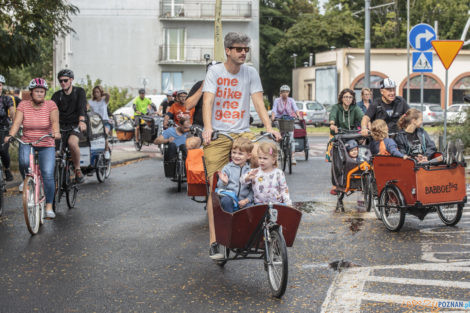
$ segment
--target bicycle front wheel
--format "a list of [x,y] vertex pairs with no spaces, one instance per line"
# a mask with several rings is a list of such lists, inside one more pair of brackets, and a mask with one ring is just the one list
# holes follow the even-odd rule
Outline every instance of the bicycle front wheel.
[[106,167],[106,161],[103,154],[100,154],[96,163],[96,175],[98,182],[102,183],[105,181],[107,168]]
[[76,181],[71,179],[72,176],[74,171],[73,166],[68,165],[67,170],[66,176],[67,174],[66,183],[66,198],[67,204],[69,208],[70,209],[74,208],[78,191],[78,187]]
[[288,144],[288,149],[287,149],[288,151],[286,155],[288,159],[289,174],[292,174],[292,154],[291,143]]
[[56,210],[62,196],[63,176],[63,169],[60,163],[61,161],[60,159],[56,159],[55,171],[54,172],[55,190],[53,202],[53,211],[56,212]]
[[282,234],[279,229],[275,229],[270,232],[271,240],[267,242],[267,249],[268,253],[267,260],[268,261],[267,266],[268,279],[271,290],[274,297],[281,298],[285,292],[287,286],[288,274],[288,261],[286,244]]
[[40,224],[40,208],[37,202],[36,204],[35,189],[35,183],[32,177],[28,176],[24,179],[23,196],[23,207],[25,220],[28,231],[33,235],[37,234]]

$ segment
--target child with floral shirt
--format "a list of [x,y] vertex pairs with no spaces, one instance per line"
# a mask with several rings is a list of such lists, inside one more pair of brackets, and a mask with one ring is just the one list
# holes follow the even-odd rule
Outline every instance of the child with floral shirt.
[[277,146],[272,142],[262,142],[258,148],[258,158],[259,168],[254,169],[242,176],[242,182],[249,184],[251,183],[254,195],[254,204],[268,204],[269,202],[288,205],[292,204],[289,194],[285,176],[282,170],[277,167]]

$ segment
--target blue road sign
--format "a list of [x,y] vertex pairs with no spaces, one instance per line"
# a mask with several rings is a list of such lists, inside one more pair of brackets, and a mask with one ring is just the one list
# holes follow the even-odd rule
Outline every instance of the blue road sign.
[[432,48],[431,40],[436,40],[436,34],[434,30],[430,25],[423,23],[420,24],[416,25],[411,29],[409,36],[409,42],[411,46],[415,49],[419,51],[426,51]]
[[415,72],[432,72],[433,70],[433,59],[432,52],[413,52],[412,57],[412,71]]

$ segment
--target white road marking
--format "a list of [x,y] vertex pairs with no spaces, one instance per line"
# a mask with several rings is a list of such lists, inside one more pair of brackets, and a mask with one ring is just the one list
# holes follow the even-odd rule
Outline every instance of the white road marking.
[[402,278],[395,277],[377,276],[369,276],[366,280],[371,281],[386,283],[402,284],[411,285],[437,286],[442,287],[457,288],[470,289],[470,282],[459,282],[455,281],[437,280],[420,279]]
[[[421,301],[421,303],[433,303],[443,301],[461,301],[453,299],[451,300],[447,299],[429,298],[411,296],[395,295],[388,295],[373,293],[369,293],[365,292],[362,294],[363,300],[369,301],[380,302],[400,304],[404,304],[408,302],[413,302],[413,301],[417,302]],[[465,303],[469,301],[463,301]]]

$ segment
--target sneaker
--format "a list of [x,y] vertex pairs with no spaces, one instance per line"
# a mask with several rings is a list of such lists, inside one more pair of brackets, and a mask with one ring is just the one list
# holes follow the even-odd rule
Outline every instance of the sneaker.
[[211,243],[209,254],[210,258],[214,260],[219,260],[224,258],[224,255],[220,252],[219,245],[218,243],[213,243],[212,245]]
[[106,150],[104,154],[105,159],[108,160],[109,160],[111,156],[110,151]]
[[292,164],[294,165],[298,164],[297,163],[295,156],[292,156]]
[[80,184],[84,182],[84,178],[83,174],[80,169],[76,169],[78,170],[75,170],[75,179],[76,183]]
[[9,169],[5,169],[5,177],[6,181],[12,181],[14,179],[12,173],[11,175],[11,171]]
[[24,182],[21,182],[20,186],[19,184],[19,191],[22,192],[23,192]]
[[54,219],[56,217],[55,213],[51,210],[52,211],[47,211],[46,209],[45,214],[45,218],[48,219]]

